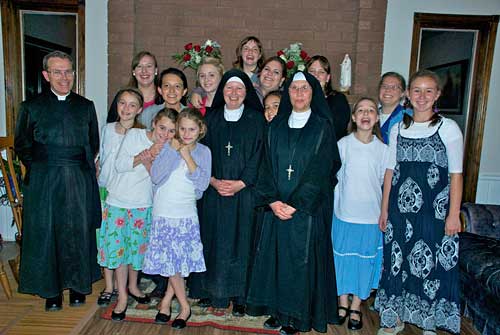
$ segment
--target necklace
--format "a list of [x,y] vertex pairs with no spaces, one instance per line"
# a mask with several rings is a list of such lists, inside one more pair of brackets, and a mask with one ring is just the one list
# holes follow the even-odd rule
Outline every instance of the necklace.
[[[291,179],[292,173],[296,171],[293,169],[292,164],[295,154],[297,145],[301,140],[301,138],[303,134],[303,128],[300,128],[299,133],[296,137],[296,139],[295,143],[293,143],[291,131],[289,131],[293,128],[289,128],[288,138],[289,158],[289,164],[287,169],[284,170],[287,172],[288,181],[292,180]],[[292,147],[293,144],[293,149]]]

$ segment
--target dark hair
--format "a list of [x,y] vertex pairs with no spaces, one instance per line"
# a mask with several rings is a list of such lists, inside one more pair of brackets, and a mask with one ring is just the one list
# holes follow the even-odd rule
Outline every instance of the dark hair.
[[330,77],[327,83],[325,84],[324,91],[325,96],[334,95],[338,92],[337,91],[333,89],[331,78],[332,77],[330,64],[328,60],[325,56],[319,55],[315,55],[310,58],[310,59],[306,64],[306,70],[308,71],[313,62],[318,61],[325,71]]
[[388,72],[387,72],[382,75],[378,84],[378,88],[379,92],[382,85],[385,78],[390,77],[396,78],[400,83],[401,89],[403,91],[407,90],[406,89],[406,82],[403,76],[396,72],[390,71]]
[[[348,134],[352,133],[357,131],[357,126],[355,122],[353,120],[352,115],[354,115],[359,105],[362,101],[369,101],[373,103],[375,107],[376,112],[377,110],[377,101],[374,99],[370,97],[363,97],[357,100],[352,109],[351,116],[351,117],[348,124],[347,131]],[[380,126],[379,122],[376,122],[372,130],[372,134],[376,136],[377,138],[383,142]]]
[[235,51],[236,55],[236,59],[233,63],[233,67],[238,69],[243,70],[243,66],[242,51],[244,45],[250,41],[254,41],[257,45],[259,47],[260,57],[257,62],[257,65],[255,71],[254,69],[254,73],[258,73],[262,68],[264,61],[265,56],[264,55],[263,46],[261,42],[257,37],[253,36],[248,36],[243,39],[240,42],[237,47]]
[[282,93],[280,91],[276,90],[274,91],[272,91],[267,94],[266,95],[263,99],[263,104],[264,104],[267,98],[271,96],[273,96],[277,97],[281,99],[282,95]]
[[157,113],[153,119],[152,123],[153,125],[155,124],[164,117],[168,118],[169,119],[175,124],[177,120],[179,114],[175,109],[166,107],[157,112]]
[[[141,109],[142,108],[143,108],[144,103],[144,99],[141,91],[138,89],[134,87],[124,87],[118,91],[116,95],[117,107],[118,109],[118,103],[121,97],[124,93],[128,93],[136,97],[139,103]],[[138,121],[138,119],[139,113],[134,117],[134,122],[131,128],[135,128],[142,129],[146,128],[142,123]],[[120,119],[119,114],[117,114],[117,122]]]
[[286,81],[287,77],[287,69],[285,61],[278,56],[272,56],[268,58],[263,62],[261,70],[269,63],[273,61],[274,61],[278,62],[281,66],[282,74],[282,78],[285,78]]
[[74,66],[72,57],[66,53],[58,50],[55,50],[44,56],[43,61],[43,70],[48,71],[48,62],[50,58],[57,58],[66,59],[71,63],[72,69],[73,70],[74,70]]
[[[416,79],[421,78],[429,78],[435,81],[438,91],[442,91],[442,86],[441,81],[438,75],[434,72],[426,69],[422,69],[412,74],[410,77],[408,85],[408,90],[410,90],[413,83]],[[403,118],[403,122],[405,129],[411,126],[414,121],[412,116],[411,116],[406,113],[405,112]],[[432,114],[430,121],[429,127],[435,126],[442,118],[437,112]],[[410,107],[413,108],[411,105],[411,100],[410,103]],[[438,102],[436,101],[435,105]]]
[[182,105],[186,105],[187,104],[186,99],[188,87],[188,82],[186,76],[183,72],[182,70],[175,68],[171,67],[162,71],[158,77],[158,81],[157,86],[160,87],[162,86],[162,82],[165,75],[172,74],[178,76],[181,80],[183,84],[184,89],[186,90],[186,94],[183,95],[180,101]]
[[176,125],[176,130],[177,136],[179,133],[179,122],[182,118],[186,118],[193,121],[198,125],[200,129],[200,133],[198,137],[197,141],[201,139],[206,135],[207,129],[206,122],[205,124],[204,118],[199,109],[192,107],[187,107],[182,110],[178,115]]
[[[133,73],[143,57],[147,56],[151,57],[154,61],[154,65],[157,70],[157,62],[156,58],[153,54],[148,51],[141,51],[135,55],[132,60],[131,65],[130,79],[129,80],[128,86],[133,87],[138,87],[138,83],[136,78],[133,74]],[[157,75],[155,72],[155,77],[153,83],[156,83],[157,79]]]

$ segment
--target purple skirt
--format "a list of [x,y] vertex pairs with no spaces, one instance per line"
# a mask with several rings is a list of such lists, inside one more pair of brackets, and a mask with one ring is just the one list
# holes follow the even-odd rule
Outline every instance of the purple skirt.
[[187,277],[192,272],[202,272],[206,271],[205,263],[203,253],[203,247],[200,236],[199,222],[197,216],[188,218],[169,218],[154,216],[150,231],[150,241],[144,259],[142,271],[147,274],[159,274],[163,276],[168,277],[178,274],[182,277]]

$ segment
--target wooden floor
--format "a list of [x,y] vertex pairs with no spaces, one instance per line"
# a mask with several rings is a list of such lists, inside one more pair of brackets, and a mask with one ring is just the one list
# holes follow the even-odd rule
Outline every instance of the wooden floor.
[[[87,302],[83,307],[71,308],[65,303],[62,311],[54,312],[44,312],[44,300],[30,295],[21,294],[14,292],[13,298],[8,300],[0,287],[0,335],[75,335],[79,334],[92,335],[161,335],[171,334],[196,335],[244,335],[245,333],[215,329],[211,327],[189,327],[181,331],[175,330],[168,326],[162,326],[153,324],[124,322],[120,323],[104,320],[99,317],[101,310],[96,304],[98,294],[102,289],[104,285],[102,280],[93,285],[93,294],[87,297]],[[367,310],[366,306],[363,306],[364,328],[359,331],[350,331],[345,326],[329,326],[327,334],[332,335],[375,335],[379,325],[377,313]],[[1,259],[5,260],[17,252],[14,244],[8,243],[0,255]],[[478,335],[469,322],[463,319],[461,335]],[[406,335],[413,335],[422,334],[421,330],[409,325],[401,334]],[[17,287],[8,266],[6,268],[12,288],[15,292]],[[70,299],[65,291],[65,302]],[[306,334],[321,334],[314,331]],[[437,332],[441,335],[448,334],[444,332]]]

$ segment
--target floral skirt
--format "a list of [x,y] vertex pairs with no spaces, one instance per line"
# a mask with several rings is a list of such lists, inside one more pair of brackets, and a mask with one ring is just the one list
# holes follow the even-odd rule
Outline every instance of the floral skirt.
[[154,216],[152,224],[148,249],[144,259],[144,263],[142,271],[147,274],[159,274],[166,277],[169,277],[179,273],[181,277],[186,277],[193,272],[202,272],[206,271],[205,263],[203,253],[203,246],[201,241],[199,224],[197,216],[188,218],[168,218]]
[[98,253],[97,257],[99,265],[111,269],[115,269],[122,265],[131,265],[134,270],[141,270],[148,241],[152,207],[128,209],[116,207],[106,204],[103,208],[102,222],[98,238]]

